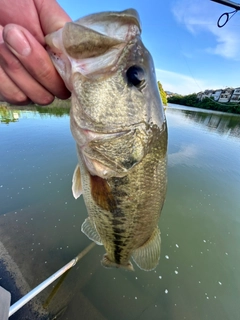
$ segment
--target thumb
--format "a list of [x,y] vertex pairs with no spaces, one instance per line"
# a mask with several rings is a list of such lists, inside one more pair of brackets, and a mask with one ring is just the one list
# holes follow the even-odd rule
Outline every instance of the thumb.
[[71,21],[71,19],[67,14],[55,0],[34,0],[35,4],[36,7],[38,12],[41,25],[44,35],[46,35],[55,31],[63,27],[65,23]]

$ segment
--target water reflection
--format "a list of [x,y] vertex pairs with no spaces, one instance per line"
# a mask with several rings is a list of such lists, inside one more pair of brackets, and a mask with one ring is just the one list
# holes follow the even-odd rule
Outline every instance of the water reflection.
[[[239,161],[240,157],[239,140],[239,116],[229,121],[232,116],[188,108],[188,112],[174,108],[168,108],[167,113],[169,132],[169,148],[170,158],[168,170],[168,189],[166,201],[160,221],[162,240],[162,249],[160,263],[154,272],[144,272],[139,269],[131,273],[123,270],[103,268],[99,262],[104,252],[104,247],[96,246],[64,277],[41,293],[33,303],[29,304],[9,319],[16,320],[53,319],[63,313],[61,319],[66,320],[84,319],[93,320],[120,320],[124,319],[153,320],[215,319],[222,320],[239,318],[240,279],[239,275],[240,255],[239,249],[240,237],[239,198],[240,182]],[[88,215],[82,199],[74,200],[71,191],[72,174],[77,162],[75,143],[71,135],[68,116],[59,117],[34,111],[20,111],[19,121],[0,126],[0,284],[12,293],[14,301],[58,270],[88,246],[90,242],[81,231],[81,224]],[[3,273],[3,261],[9,264]],[[19,287],[21,291],[17,296],[14,287]],[[34,313],[29,314],[31,307],[35,306]]]
[[181,110],[178,106],[173,105],[169,105],[171,106],[167,109],[167,113],[174,114],[180,114],[184,116],[187,120],[192,121],[198,124],[198,125],[206,127],[210,131],[218,133],[223,135],[227,135],[240,138],[240,116],[231,114],[216,112],[211,112],[201,109],[191,108],[187,107],[184,110],[184,106],[181,106]]
[[2,123],[9,124],[11,122],[17,122],[19,118],[20,112],[19,110],[10,109],[9,107],[4,106],[0,106],[0,122]]
[[70,107],[69,102],[63,102],[62,106],[57,106],[53,105],[47,106],[36,106],[38,105],[25,107],[17,106],[0,106],[0,123],[8,124],[11,122],[17,122],[23,117],[27,118],[27,115],[26,110],[32,112],[29,116],[32,117],[32,114],[35,113],[35,115],[39,115],[41,117],[48,116],[62,117],[66,115],[69,115],[70,109]]
[[57,117],[61,117],[65,115],[69,115],[70,109],[71,108],[67,106],[65,107],[57,107],[53,108],[49,107],[36,107],[36,111],[37,110],[39,114],[46,115],[49,117],[49,115],[52,115]]

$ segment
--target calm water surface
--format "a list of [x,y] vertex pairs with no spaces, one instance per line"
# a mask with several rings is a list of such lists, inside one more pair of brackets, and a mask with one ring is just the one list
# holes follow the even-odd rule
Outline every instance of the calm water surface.
[[[156,320],[206,319],[233,320],[239,319],[240,309],[240,277],[239,273],[240,255],[240,117],[193,108],[172,105],[166,110],[169,133],[168,193],[159,224],[162,236],[162,249],[160,262],[155,271],[145,272],[138,269],[133,273],[115,269],[104,269],[100,263],[104,250],[102,246],[95,246],[60,282],[56,282],[36,298],[33,304],[24,308],[11,318],[28,320],[26,315],[30,308],[36,311],[29,319],[52,319],[58,314],[62,314],[61,319]],[[6,114],[6,110],[0,116],[0,262],[10,273],[11,277],[0,276],[0,284],[10,291],[16,285],[21,291],[13,294],[13,301],[47,278],[88,246],[91,242],[80,231],[81,225],[87,215],[83,200],[74,200],[71,193],[71,179],[77,160],[74,141],[70,132],[68,115],[59,117],[32,111],[16,111]]]

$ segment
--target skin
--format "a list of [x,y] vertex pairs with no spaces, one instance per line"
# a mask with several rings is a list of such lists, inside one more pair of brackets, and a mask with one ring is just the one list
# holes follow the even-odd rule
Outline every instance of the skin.
[[72,20],[70,18],[58,4],[55,0],[0,0],[0,100],[19,105],[25,105],[33,102],[42,105],[46,105],[52,102],[55,96],[61,99],[65,99],[69,97],[70,93],[65,86],[62,80],[55,69],[45,49],[45,35],[61,28],[67,22]]

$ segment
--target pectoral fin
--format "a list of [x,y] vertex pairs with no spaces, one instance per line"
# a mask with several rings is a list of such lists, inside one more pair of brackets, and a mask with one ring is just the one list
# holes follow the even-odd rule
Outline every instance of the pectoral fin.
[[133,252],[132,257],[135,262],[139,267],[141,269],[146,271],[150,271],[156,268],[157,265],[160,258],[160,252],[161,242],[160,231],[158,227],[156,227],[148,241],[140,247]]
[[79,164],[77,164],[76,168],[75,168],[72,180],[72,192],[75,199],[79,198],[82,193],[81,175]]
[[88,238],[96,243],[96,244],[101,245],[102,245],[101,237],[96,229],[94,222],[89,218],[87,218],[82,225],[81,230]]

